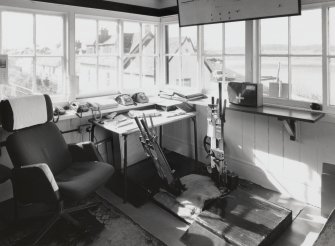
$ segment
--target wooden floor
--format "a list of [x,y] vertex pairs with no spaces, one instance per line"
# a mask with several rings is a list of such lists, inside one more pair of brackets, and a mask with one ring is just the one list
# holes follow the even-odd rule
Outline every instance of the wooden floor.
[[[284,197],[278,193],[264,188],[246,181],[240,181],[240,187],[250,193],[291,210],[293,213],[293,223],[279,238],[273,245],[276,246],[297,246],[299,245],[308,246],[313,244],[326,221],[321,215],[321,209],[313,207],[290,198]],[[152,202],[147,200],[139,207],[136,207],[130,203],[124,204],[121,198],[106,187],[98,191],[100,195],[133,219],[138,224],[153,235],[161,240],[168,245],[186,245],[180,240],[190,226],[180,220]],[[167,155],[168,159],[174,167],[181,177],[187,174],[194,169],[189,166],[184,164],[188,162],[187,158],[172,152]],[[140,165],[129,168],[128,174],[131,174],[133,169],[136,178],[140,177],[141,181],[146,180],[152,180],[152,174],[148,171],[150,166],[145,160]],[[219,240],[210,239],[208,245],[212,246],[221,245]],[[115,184],[109,184],[115,187]],[[119,190],[118,194],[121,195]]]
[[[276,246],[297,246],[299,245],[308,246],[313,244],[326,221],[321,215],[321,209],[313,207],[290,198],[284,197],[278,193],[264,188],[246,181],[240,181],[240,187],[246,191],[262,198],[267,201],[275,203],[288,209],[292,210],[293,223],[279,238],[273,245]],[[107,200],[126,214],[142,227],[156,237],[168,245],[186,245],[180,240],[190,226],[157,205],[147,199],[140,199],[142,203],[136,207],[130,203],[123,203],[123,200],[108,188],[103,188],[97,193],[102,197]],[[155,171],[149,172],[151,166],[145,161],[128,169],[129,176],[133,176],[140,179],[142,184],[146,180],[152,181]],[[176,164],[174,168],[182,176],[189,174],[192,170],[191,165],[184,165],[189,162],[183,157],[175,153],[169,153],[167,156],[171,164]],[[221,245],[219,240],[211,240],[210,238],[208,245],[212,246]],[[107,185],[107,187],[122,187],[122,183],[117,185],[118,182]],[[122,195],[122,189],[115,193]]]
[[[168,245],[172,245],[176,246],[185,244],[180,239],[189,227],[190,226],[170,214],[152,202],[149,202],[139,208],[135,207],[129,203],[124,204],[121,198],[116,195],[105,188],[98,191],[98,194],[106,199],[130,217],[143,228]],[[301,212],[297,214],[292,224],[284,233],[273,245],[276,246],[312,246],[326,221],[326,219],[321,216],[321,209],[306,205]],[[295,202],[288,198],[286,205],[289,206],[297,206]],[[279,202],[284,202],[286,199],[279,196],[277,198]],[[210,246],[215,246],[220,244],[210,244]]]

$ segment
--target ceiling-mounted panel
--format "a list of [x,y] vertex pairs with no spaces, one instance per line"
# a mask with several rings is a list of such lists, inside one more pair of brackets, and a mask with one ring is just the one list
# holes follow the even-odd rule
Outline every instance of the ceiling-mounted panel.
[[157,4],[157,2],[161,2],[163,0],[128,0],[130,1],[122,0],[32,0],[38,2],[45,2],[57,4],[68,5],[82,7],[99,9],[130,13],[144,15],[161,17],[167,15],[177,14],[177,6],[164,8],[159,8],[160,4]]
[[206,24],[212,23],[227,22],[242,20],[247,20],[283,16],[297,15],[301,13],[301,0],[178,0],[179,18],[180,26],[186,26]]

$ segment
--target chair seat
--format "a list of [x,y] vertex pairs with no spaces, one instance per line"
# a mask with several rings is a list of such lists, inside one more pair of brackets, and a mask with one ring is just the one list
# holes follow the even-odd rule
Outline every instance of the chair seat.
[[114,172],[114,168],[110,165],[106,163],[94,161],[87,162],[76,162],[71,165],[56,176],[55,178],[60,190],[61,196],[67,200],[79,200],[83,199],[93,192],[107,181],[111,176]]

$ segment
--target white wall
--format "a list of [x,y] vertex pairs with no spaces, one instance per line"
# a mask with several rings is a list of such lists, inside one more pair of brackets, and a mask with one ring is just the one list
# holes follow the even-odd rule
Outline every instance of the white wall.
[[[276,190],[291,197],[307,202],[316,206],[320,206],[321,198],[321,175],[322,163],[326,162],[335,164],[335,124],[326,119],[314,124],[306,123],[298,123],[298,133],[299,137],[298,141],[291,141],[281,122],[275,118],[231,111],[227,111],[227,120],[225,128],[226,154],[230,170],[236,171],[239,175],[265,187]],[[193,156],[192,124],[183,122],[169,127],[164,134],[164,145],[170,149],[189,156]],[[202,147],[202,142],[203,138],[206,134],[206,118],[207,110],[205,106],[197,106],[198,118],[198,142],[201,162],[209,162]]]

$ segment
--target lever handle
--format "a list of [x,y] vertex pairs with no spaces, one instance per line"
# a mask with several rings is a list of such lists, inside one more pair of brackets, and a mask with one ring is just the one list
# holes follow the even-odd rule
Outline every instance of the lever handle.
[[144,129],[148,137],[151,138],[151,134],[148,127],[146,123],[142,118],[141,121],[141,122]]
[[227,101],[225,98],[224,102],[224,106],[223,107],[221,119],[223,123],[224,122],[225,124],[226,120],[226,116],[225,118],[226,110],[226,105]]

